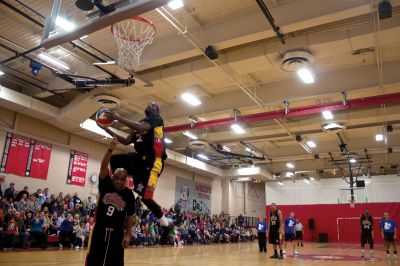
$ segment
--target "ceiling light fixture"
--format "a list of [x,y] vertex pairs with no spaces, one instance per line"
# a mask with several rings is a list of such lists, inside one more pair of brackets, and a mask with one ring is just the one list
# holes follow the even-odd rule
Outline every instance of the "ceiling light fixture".
[[168,138],[164,138],[164,142],[167,144],[171,144],[173,141]]
[[210,160],[209,157],[205,156],[207,155],[202,154],[198,154],[197,157],[198,157],[205,160]]
[[282,186],[284,185],[284,183],[280,181],[277,183]]
[[344,125],[343,125],[339,123],[334,122],[330,123],[323,125],[323,129],[326,130],[332,131],[337,130],[341,130],[345,128]]
[[183,1],[181,0],[173,0],[169,2],[168,5],[171,9],[175,10],[183,7],[184,5]]
[[312,182],[315,178],[313,177],[309,177],[309,178]]
[[231,152],[231,149],[227,146],[224,145],[222,148],[224,150],[228,152]]
[[308,179],[304,178],[303,181],[305,183],[310,184],[310,181]]
[[245,132],[245,130],[238,124],[232,124],[231,127],[231,129],[235,131],[235,133],[240,134],[244,134]]
[[0,71],[0,76],[6,74],[4,72]]
[[197,136],[189,131],[184,131],[183,134],[188,137],[192,139],[196,140],[199,138]]
[[294,164],[290,163],[287,163],[286,166],[291,169],[293,169],[295,167]]
[[316,147],[316,143],[313,141],[307,141],[307,146],[311,148],[315,148]]
[[68,70],[71,68],[68,65],[61,61],[53,57],[46,53],[42,52],[42,53],[38,55],[39,58],[53,65],[64,69]]
[[324,119],[329,120],[333,119],[333,113],[332,115],[331,111],[326,110],[328,111],[323,111],[322,114],[324,118]]
[[88,37],[88,35],[83,35],[85,36],[80,37],[80,40],[82,40]]
[[99,127],[95,121],[91,119],[87,119],[82,123],[81,122],[80,127],[91,132],[98,134],[107,138],[113,138],[109,134]]
[[56,25],[61,28],[65,30],[66,31],[70,31],[74,30],[76,26],[75,25],[75,24],[69,21],[62,17],[57,17],[56,20]]
[[239,176],[238,181],[250,181],[250,177],[240,177]]
[[375,140],[379,142],[384,140],[384,138],[383,134],[377,134],[376,133]]
[[296,71],[298,76],[304,83],[309,84],[313,83],[315,82],[314,75],[313,71],[311,69],[307,68],[302,68]]
[[352,158],[348,161],[351,163],[356,163],[357,162],[356,159]]
[[253,149],[251,149],[248,147],[246,147],[245,150],[250,153],[254,152],[251,150]]
[[185,101],[187,103],[193,106],[198,106],[202,104],[200,100],[195,96],[190,93],[184,93],[182,94],[181,95],[181,99]]

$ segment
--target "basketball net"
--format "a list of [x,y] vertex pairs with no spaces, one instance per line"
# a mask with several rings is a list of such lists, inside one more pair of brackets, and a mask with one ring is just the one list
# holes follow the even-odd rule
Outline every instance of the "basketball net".
[[144,49],[147,45],[151,44],[154,38],[156,31],[155,26],[148,20],[142,17],[137,16],[117,23],[111,26],[111,31],[117,43],[118,49],[118,65],[122,68],[128,71],[135,71],[139,69],[140,62],[140,58],[142,54]]

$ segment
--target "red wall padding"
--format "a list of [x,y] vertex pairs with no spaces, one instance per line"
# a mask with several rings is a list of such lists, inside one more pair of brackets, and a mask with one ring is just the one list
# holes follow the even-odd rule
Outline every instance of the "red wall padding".
[[[350,204],[328,204],[306,205],[278,205],[278,209],[282,211],[284,219],[289,216],[290,212],[293,211],[296,213],[296,217],[300,220],[304,227],[304,241],[318,241],[318,237],[319,233],[328,233],[329,242],[360,243],[360,228],[359,217],[367,206],[370,210],[370,214],[374,217],[382,217],[384,211],[388,211],[392,219],[394,219],[400,225],[400,202],[388,202],[386,203],[374,203],[356,204],[354,208],[350,208]],[[375,222],[373,230],[374,234],[374,239],[376,243],[383,243],[381,236],[379,226],[380,219],[375,218],[374,221]],[[315,228],[312,235],[309,229],[308,220],[312,218],[315,222]],[[267,218],[271,207],[267,206]],[[348,218],[346,219],[340,219],[338,224],[337,222],[337,218]],[[339,224],[339,241],[337,227]],[[350,218],[355,218],[355,217],[359,219],[347,219]]]

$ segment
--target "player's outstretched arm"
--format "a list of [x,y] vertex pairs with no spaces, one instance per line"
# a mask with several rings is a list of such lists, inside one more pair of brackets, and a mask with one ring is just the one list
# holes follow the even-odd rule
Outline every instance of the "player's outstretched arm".
[[149,123],[145,122],[138,122],[132,121],[123,117],[122,117],[118,114],[112,111],[106,113],[106,116],[111,119],[116,120],[122,123],[132,129],[139,132],[140,133],[144,133],[151,129],[151,127]]
[[118,142],[118,140],[115,136],[110,143],[109,147],[106,152],[102,160],[101,165],[99,176],[100,179],[104,179],[108,174],[108,167],[112,153],[116,146]]
[[102,128],[104,130],[110,135],[114,138],[115,136],[118,140],[118,142],[124,145],[129,145],[131,142],[131,135],[130,135],[127,137],[123,137],[114,132],[108,128],[106,127],[102,127],[102,126],[98,124],[98,126]]
[[134,215],[129,215],[131,216],[126,216],[125,221],[125,233],[122,244],[123,248],[128,247],[129,245],[131,234],[131,232],[133,224],[134,219]]

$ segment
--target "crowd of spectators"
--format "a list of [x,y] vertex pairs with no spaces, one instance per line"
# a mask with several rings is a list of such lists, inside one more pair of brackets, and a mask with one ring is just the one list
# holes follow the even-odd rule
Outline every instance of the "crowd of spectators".
[[[0,246],[5,250],[11,250],[15,247],[27,248],[36,247],[47,248],[48,244],[58,244],[60,248],[66,247],[80,249],[87,245],[88,237],[93,226],[96,207],[96,201],[92,197],[82,200],[76,192],[73,196],[61,193],[51,194],[48,188],[31,193],[26,185],[22,191],[17,191],[12,182],[3,194],[0,186]],[[218,215],[211,215],[204,213],[195,213],[187,211],[181,211],[177,208],[163,209],[167,218],[174,222],[175,228],[171,234],[169,244],[178,246],[192,244],[231,243],[229,242],[249,241],[254,239],[254,235],[250,229],[245,229],[239,218],[236,226],[236,222],[230,223],[227,217],[222,214]],[[158,245],[162,230],[153,214],[141,208],[140,202],[138,202],[135,224],[132,229],[131,245],[140,246]]]

